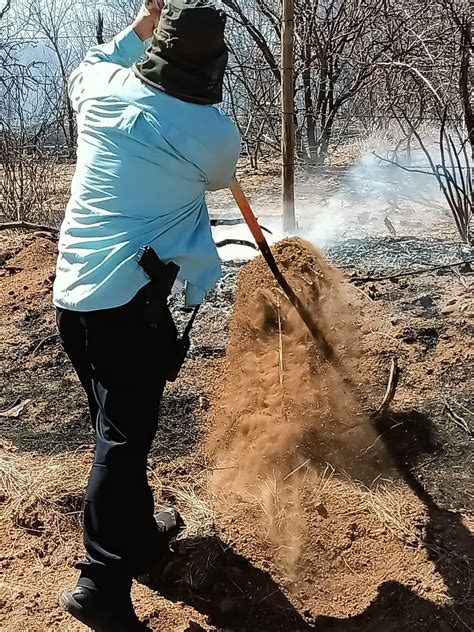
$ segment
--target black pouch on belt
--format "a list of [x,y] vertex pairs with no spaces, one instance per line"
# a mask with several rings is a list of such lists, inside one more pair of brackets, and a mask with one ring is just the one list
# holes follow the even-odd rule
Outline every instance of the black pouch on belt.
[[163,263],[151,246],[146,245],[141,248],[137,257],[137,262],[151,279],[148,289],[147,304],[145,314],[145,318],[151,327],[159,327],[167,322],[172,325],[172,329],[175,333],[174,348],[170,354],[168,364],[165,371],[167,381],[174,382],[177,377],[184,362],[190,346],[189,334],[199,307],[195,308],[181,337],[179,337],[168,304],[168,299],[180,269],[178,265],[173,262]]

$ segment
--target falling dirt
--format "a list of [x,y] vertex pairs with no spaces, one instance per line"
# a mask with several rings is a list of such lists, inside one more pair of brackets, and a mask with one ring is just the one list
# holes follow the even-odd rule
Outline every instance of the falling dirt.
[[227,356],[228,387],[222,401],[223,411],[211,439],[227,460],[233,457],[239,464],[239,474],[254,476],[278,471],[283,477],[304,463],[325,468],[327,462],[349,473],[352,477],[368,481],[380,473],[380,454],[370,462],[362,451],[376,439],[376,434],[367,415],[362,412],[359,400],[360,378],[357,374],[358,338],[343,290],[340,273],[329,266],[310,244],[298,239],[286,239],[275,246],[274,253],[285,275],[327,340],[335,356],[333,361],[325,361],[302,320],[278,287],[262,259],[257,259],[246,266],[239,274]]
[[288,560],[293,565],[297,561],[301,536],[305,521],[302,500],[308,485],[318,486],[328,463],[346,476],[369,485],[376,479],[391,472],[390,459],[380,445],[367,456],[367,448],[377,442],[377,434],[367,413],[363,411],[360,401],[361,381],[357,366],[359,341],[341,282],[341,274],[326,263],[324,259],[310,244],[299,239],[286,239],[275,246],[274,253],[281,268],[331,347],[335,359],[327,361],[298,314],[280,290],[262,259],[255,260],[242,269],[238,279],[227,357],[227,383],[220,405],[220,413],[210,437],[210,445],[219,466],[230,469],[217,470],[214,483],[218,490],[228,489],[244,497],[249,494],[261,502],[272,535],[280,544],[283,539]]
[[[399,581],[406,589],[406,598],[439,608],[440,620],[451,586],[444,583],[438,566],[418,549],[423,541],[431,541],[435,516],[446,517],[435,509],[428,510],[416,495],[397,483],[393,455],[388,453],[365,391],[373,391],[373,376],[361,360],[363,347],[360,331],[361,312],[351,313],[352,302],[341,277],[307,241],[287,238],[272,249],[282,270],[331,346],[335,359],[327,362],[301,319],[282,293],[261,258],[243,267],[238,278],[226,360],[226,371],[207,443],[217,466],[211,479],[222,534],[250,559],[271,559],[271,574],[278,577],[291,596],[291,604],[306,603],[304,618],[299,620],[288,614],[281,630],[325,629],[338,619],[360,612],[360,604],[397,598]],[[379,632],[400,629],[376,615],[370,620],[355,617],[347,629]],[[266,608],[292,611],[268,585],[260,594]],[[235,601],[234,617],[246,620],[242,596],[231,589],[227,594]],[[471,549],[471,541],[453,517],[452,527]]]

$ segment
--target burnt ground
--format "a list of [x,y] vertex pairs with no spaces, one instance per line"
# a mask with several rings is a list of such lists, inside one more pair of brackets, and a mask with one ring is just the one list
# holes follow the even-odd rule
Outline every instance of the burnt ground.
[[[399,479],[407,484],[426,512],[419,548],[433,566],[433,586],[428,572],[425,578],[426,590],[423,596],[404,580],[378,581],[379,587],[364,603],[338,603],[335,597],[290,588],[272,558],[271,551],[250,545],[248,532],[237,547],[224,537],[233,531],[223,519],[220,532],[189,546],[197,564],[210,568],[201,585],[170,590],[152,606],[140,587],[135,596],[152,630],[185,630],[189,620],[210,629],[254,631],[273,630],[415,631],[436,630],[443,632],[474,629],[474,597],[471,586],[473,568],[474,462],[472,452],[474,434],[473,349],[474,316],[472,263],[386,280],[369,280],[474,258],[474,253],[454,244],[402,238],[365,239],[348,241],[328,250],[327,258],[345,272],[348,299],[362,338],[361,363],[363,367],[366,412],[377,410],[385,392],[392,356],[396,356],[402,373],[391,411],[376,422],[380,437],[397,466]],[[84,399],[55,334],[50,298],[55,249],[54,240],[13,235],[3,240],[2,317],[2,381],[0,426],[4,453],[25,463],[60,458],[84,461],[86,471],[92,447]],[[161,426],[152,451],[151,470],[160,483],[156,494],[173,499],[173,493],[162,493],[168,487],[202,485],[210,466],[202,445],[225,362],[225,352],[236,277],[241,264],[227,263],[221,281],[200,312],[193,338],[193,347],[181,378],[168,389],[163,404]],[[22,507],[8,514],[2,536],[3,568],[6,578],[2,630],[80,630],[64,618],[55,605],[55,594],[75,577],[72,565],[78,553],[80,492],[75,490],[70,497],[57,501],[54,528],[49,524],[44,502],[39,510]],[[402,565],[411,543],[406,541],[391,553]],[[440,577],[447,597],[444,603],[433,596]],[[179,323],[186,319],[176,298],[173,308]],[[382,555],[388,536],[382,535],[375,544]],[[357,571],[357,583],[364,584],[363,576]],[[249,520],[243,509],[242,522]],[[411,572],[407,561],[404,574]],[[20,412],[11,408],[20,403]]]
[[[448,509],[474,509],[474,488],[472,454],[474,434],[472,370],[473,366],[474,307],[472,279],[474,271],[473,251],[465,246],[412,238],[406,239],[384,238],[380,239],[354,240],[328,252],[329,258],[342,269],[356,287],[367,295],[361,325],[370,331],[370,342],[377,342],[377,356],[382,357],[397,356],[401,369],[401,378],[395,406],[399,422],[408,409],[413,411],[413,435],[404,427],[397,433],[397,440],[403,441],[403,433],[407,433],[404,443],[408,444],[410,435],[417,443],[415,452],[421,452],[411,464],[414,473],[440,505]],[[375,279],[391,275],[395,277],[382,281],[356,280],[371,277]],[[457,262],[466,262],[452,267],[439,267]],[[436,268],[432,271],[410,275],[410,273]]]

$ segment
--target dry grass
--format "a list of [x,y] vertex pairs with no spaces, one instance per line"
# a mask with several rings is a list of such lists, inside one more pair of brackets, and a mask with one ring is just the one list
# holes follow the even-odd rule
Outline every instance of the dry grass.
[[15,165],[10,163],[8,177],[0,164],[0,200],[5,210],[5,214],[0,213],[0,221],[17,220],[30,221],[34,223],[41,223],[57,228],[62,220],[69,196],[72,177],[76,166],[71,163],[58,161],[55,157],[50,157],[42,161],[38,161],[32,156],[26,156],[28,164]]
[[7,512],[12,516],[16,516],[28,507],[37,506],[47,507],[49,511],[64,513],[64,504],[67,499],[82,498],[90,465],[90,456],[83,453],[70,453],[62,455],[46,456],[35,454],[24,456],[3,449],[0,453],[0,491],[5,498]]
[[[163,487],[155,470],[150,470],[155,496],[172,499],[184,518],[186,526],[181,539],[203,538],[220,534],[219,522],[226,523],[226,542],[230,543],[239,540],[238,530],[234,533],[228,518],[233,515],[236,504],[241,504],[247,515],[253,515],[259,526],[268,525],[267,533],[259,531],[258,539],[269,545],[280,572],[290,580],[296,575],[302,547],[305,508],[320,512],[318,507],[328,507],[329,514],[350,517],[350,521],[369,515],[382,531],[415,548],[426,546],[419,525],[426,520],[426,510],[417,498],[403,485],[379,479],[368,487],[338,472],[330,465],[318,472],[308,464],[304,463],[293,471],[278,475],[274,472],[264,479],[258,480],[252,490],[241,494],[214,492],[205,477]],[[47,517],[49,531],[53,531],[64,550],[68,541],[61,536],[64,519],[68,514],[68,498],[82,498],[90,464],[90,454],[72,453],[47,457],[38,454],[20,455],[12,451],[3,450],[0,454],[0,483],[2,492],[6,498],[7,516],[17,521],[30,506],[36,508],[43,518]],[[203,570],[192,565],[187,571],[189,586],[201,577]],[[431,595],[441,602],[445,597],[443,591],[439,588]],[[431,568],[423,581],[432,587]],[[442,550],[443,555],[450,555],[449,550]]]
[[346,515],[369,514],[375,517],[380,525],[403,543],[413,545],[421,544],[421,532],[413,527],[419,524],[420,514],[426,514],[426,510],[417,498],[407,490],[406,486],[386,480],[375,480],[371,488],[343,474],[338,473],[329,463],[323,471],[317,471],[305,462],[288,475],[282,478],[273,473],[257,484],[252,492],[247,492],[245,496],[270,526],[266,537],[272,539],[272,532],[280,537],[285,533],[293,538],[295,534],[290,534],[288,525],[298,517],[302,519],[299,500],[303,496],[311,498],[311,507],[330,506],[340,499],[347,508]]
[[[45,456],[33,453],[29,455],[19,454],[10,449],[1,449],[0,454],[0,493],[5,499],[6,513],[14,520],[27,509],[33,507],[43,510],[50,515],[73,513],[70,507],[80,504],[87,482],[90,466],[90,454],[81,452],[50,456]],[[208,490],[205,482],[195,481],[191,483],[180,482],[171,487],[163,488],[156,474],[152,469],[151,481],[156,497],[172,498],[182,514],[187,527],[182,537],[204,537],[215,533],[216,516],[215,511],[216,496]]]
[[[413,529],[413,514],[422,510],[416,498],[407,493],[406,488],[385,481],[377,483],[371,488],[346,477],[339,477],[330,465],[318,473],[305,463],[304,466],[282,480],[275,473],[258,482],[253,490],[245,493],[246,500],[265,518],[269,528],[267,537],[271,539],[272,531],[281,535],[286,532],[291,540],[295,535],[288,533],[289,525],[300,514],[299,498],[302,491],[311,489],[311,503],[314,507],[332,502],[339,497],[351,500],[347,503],[348,513],[370,513],[394,536],[406,543],[415,544],[421,535]],[[6,499],[7,511],[14,517],[30,506],[41,506],[53,512],[64,513],[65,499],[82,498],[90,465],[90,455],[80,453],[49,456],[34,454],[26,456],[3,450],[0,454],[0,491]],[[187,524],[183,537],[202,537],[215,534],[219,511],[223,511],[230,500],[219,496],[209,488],[205,481],[181,482],[162,489],[160,483],[152,471],[154,489],[157,496],[172,497]]]
[[357,508],[357,512],[364,512],[373,515],[382,527],[403,543],[413,545],[422,543],[419,531],[414,529],[414,524],[418,524],[421,512],[426,517],[426,509],[414,494],[410,493],[406,486],[384,479],[374,481],[371,487],[347,477],[342,478],[333,476],[328,493],[332,495],[339,494],[343,496],[353,498],[352,506]]
[[186,524],[186,528],[181,537],[205,537],[215,534],[216,528],[215,498],[209,490],[199,483],[192,484],[188,483],[178,483],[172,487],[169,487],[164,490],[166,494],[173,496]]

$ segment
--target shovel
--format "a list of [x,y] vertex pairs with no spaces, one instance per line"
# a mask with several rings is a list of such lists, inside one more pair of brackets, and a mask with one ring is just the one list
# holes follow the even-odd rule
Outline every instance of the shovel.
[[236,179],[231,186],[231,191],[236,202],[253,236],[262,255],[276,280],[302,319],[311,334],[314,338],[324,358],[329,360],[334,356],[334,352],[308,310],[303,304],[286,280],[280,270],[272,253],[269,245],[241,187]]

